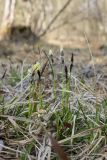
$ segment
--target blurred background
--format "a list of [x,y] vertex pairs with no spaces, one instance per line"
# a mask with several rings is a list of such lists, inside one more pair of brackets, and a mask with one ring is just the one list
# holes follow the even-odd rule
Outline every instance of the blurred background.
[[[99,48],[100,46],[105,44],[106,46],[107,38],[107,5],[107,0],[53,0],[16,0],[13,25],[16,26],[30,26],[33,33],[35,33],[35,34],[46,42],[60,46],[69,47],[75,47],[84,48],[85,45],[86,47],[86,38],[94,50],[95,49]],[[3,13],[4,11],[5,1],[1,0],[0,1],[0,21],[2,21]]]

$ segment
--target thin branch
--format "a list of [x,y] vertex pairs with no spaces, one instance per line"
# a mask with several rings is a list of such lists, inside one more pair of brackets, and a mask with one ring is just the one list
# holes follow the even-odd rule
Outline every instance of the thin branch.
[[39,37],[44,36],[53,24],[61,14],[67,7],[71,2],[73,0],[68,0],[64,5],[59,11],[53,18],[50,22],[46,28],[43,32],[43,33],[40,34]]

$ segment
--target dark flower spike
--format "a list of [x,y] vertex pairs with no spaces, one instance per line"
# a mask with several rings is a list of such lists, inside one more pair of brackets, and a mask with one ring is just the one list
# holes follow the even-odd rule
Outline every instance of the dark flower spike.
[[63,48],[60,49],[61,59],[61,63],[64,64],[64,53]]
[[40,70],[37,70],[38,78],[39,76],[39,82],[41,79],[41,75]]
[[74,54],[72,53],[71,60],[72,64],[74,60]]
[[70,74],[71,72],[73,67],[74,57],[73,53],[72,52],[71,60],[70,69]]
[[66,83],[68,80],[68,69],[66,65],[65,66],[65,73]]
[[51,49],[49,52],[50,58],[52,62],[53,63],[54,63],[53,54]]

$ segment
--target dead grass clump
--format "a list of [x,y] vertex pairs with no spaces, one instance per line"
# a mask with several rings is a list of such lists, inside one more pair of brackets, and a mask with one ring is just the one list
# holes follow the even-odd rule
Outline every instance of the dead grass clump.
[[[62,52],[59,61],[53,54],[51,50],[50,55],[43,51],[46,57],[46,61],[43,65],[38,62],[30,67],[24,67],[24,65],[21,66],[21,73],[17,75],[17,68],[12,72],[8,75],[4,73],[1,79],[0,86],[1,86],[0,93],[0,140],[4,141],[0,145],[1,148],[0,153],[0,158],[7,159],[19,159],[23,160],[27,159],[31,160],[60,159],[64,160],[71,159],[96,159],[104,156],[100,152],[101,148],[105,146],[107,138],[106,133],[106,119],[107,113],[106,111],[107,101],[102,99],[100,96],[96,96],[95,89],[92,80],[87,85],[85,77],[78,77],[79,74],[74,71],[73,67],[75,67],[73,54],[71,54],[71,61],[66,61]],[[6,78],[6,76],[10,76],[8,78],[14,79],[16,81],[14,83],[12,82],[5,86],[5,81],[2,80]]]

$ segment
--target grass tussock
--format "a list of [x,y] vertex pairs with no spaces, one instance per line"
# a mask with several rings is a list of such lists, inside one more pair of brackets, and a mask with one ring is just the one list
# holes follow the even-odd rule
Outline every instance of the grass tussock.
[[20,67],[15,68],[11,66],[8,74],[5,69],[5,71],[1,77],[0,86],[0,139],[4,143],[0,143],[1,150],[0,153],[0,158],[6,159],[35,160],[58,160],[56,159],[66,160],[73,159],[71,160],[87,159],[92,160],[106,157],[102,150],[107,144],[107,100],[103,100],[101,97],[96,95],[95,86],[89,83],[86,83],[85,79],[80,77],[75,74],[74,56],[75,55],[71,54],[71,58],[68,63],[65,59],[63,51],[59,51],[61,55],[59,59],[59,63],[57,63],[57,59],[53,56],[52,50],[48,53],[43,50],[46,60],[43,65],[38,62],[30,67],[24,67],[23,62]]

